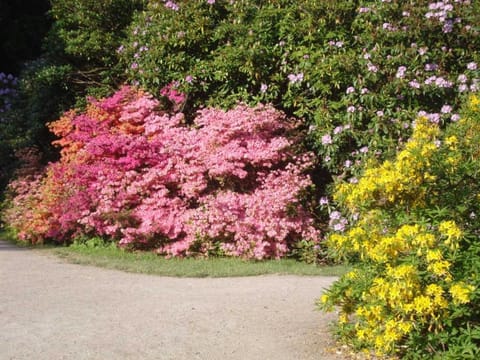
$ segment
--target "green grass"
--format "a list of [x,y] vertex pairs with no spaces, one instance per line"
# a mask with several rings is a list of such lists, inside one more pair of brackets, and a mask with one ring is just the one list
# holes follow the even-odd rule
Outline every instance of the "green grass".
[[[50,252],[70,263],[81,264],[136,273],[141,273],[161,276],[184,277],[227,277],[250,276],[273,274],[309,276],[338,276],[349,270],[345,265],[326,266],[320,266],[309,264],[290,259],[255,261],[232,258],[213,257],[209,258],[178,258],[166,259],[151,252],[131,252],[120,249],[113,245],[105,245],[87,241],[87,244],[73,245],[68,247],[42,246],[26,246],[26,247]],[[15,243],[13,236],[4,232],[0,234],[0,238]]]
[[248,276],[271,274],[284,274],[308,276],[339,276],[347,270],[345,266],[318,266],[304,263],[291,259],[256,261],[251,261],[233,258],[179,258],[166,259],[150,252],[129,252],[111,247],[98,247],[94,248],[82,247],[66,247],[53,249],[54,253],[69,262],[86,265],[90,265],[130,272],[165,276],[184,277],[225,277]]
[[0,240],[2,240],[10,243],[20,248],[31,249],[53,249],[58,247],[52,244],[41,244],[33,245],[29,243],[18,240],[18,239],[14,231],[10,229],[6,228],[2,228],[0,224]]

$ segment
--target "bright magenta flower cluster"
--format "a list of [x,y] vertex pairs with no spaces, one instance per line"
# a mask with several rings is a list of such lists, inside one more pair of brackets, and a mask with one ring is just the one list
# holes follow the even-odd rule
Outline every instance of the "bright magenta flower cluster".
[[207,254],[214,249],[226,254],[251,258],[279,257],[287,253],[289,246],[302,239],[318,239],[311,215],[299,203],[298,197],[312,182],[304,172],[311,164],[311,155],[295,156],[291,150],[293,143],[287,136],[293,126],[283,114],[268,106],[248,107],[242,104],[231,110],[205,109],[199,112],[192,125],[187,125],[183,114],[161,111],[160,102],[149,95],[126,86],[109,98],[99,101],[92,99],[84,113],[69,112],[49,127],[60,138],[55,143],[62,147],[60,160],[48,166],[39,186],[37,181],[27,195],[24,189],[7,213],[9,223],[13,225],[24,239],[33,242],[49,238],[66,242],[80,235],[99,235],[118,240],[120,244],[154,249],[163,254],[181,256],[197,252]]

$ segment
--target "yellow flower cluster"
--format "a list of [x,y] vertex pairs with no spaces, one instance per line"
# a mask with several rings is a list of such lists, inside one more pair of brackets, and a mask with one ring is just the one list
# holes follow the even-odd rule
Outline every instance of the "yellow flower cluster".
[[[445,202],[440,201],[442,187],[436,186],[436,176],[446,177],[441,179],[446,184],[455,184],[470,163],[480,160],[480,118],[474,114],[452,125],[446,135],[442,137],[439,128],[424,118],[418,119],[411,139],[392,161],[386,161],[380,164],[370,163],[357,183],[341,183],[335,188],[334,199],[357,219],[351,228],[342,233],[337,232],[330,234],[326,241],[330,249],[341,257],[358,259],[361,264],[342,277],[341,286],[323,299],[326,304],[340,306],[341,322],[346,333],[357,340],[361,346],[376,350],[380,354],[394,353],[410,334],[425,332],[439,333],[449,326],[448,318],[458,314],[458,307],[472,302],[477,291],[475,275],[459,273],[457,265],[461,262],[463,249],[459,246],[465,235],[461,227],[453,220],[436,220],[446,216],[417,219],[418,214],[429,214],[429,210],[438,204],[438,209],[444,210]],[[471,111],[480,113],[480,98],[472,94],[468,105]],[[471,198],[480,200],[480,193],[472,193]]]
[[480,159],[480,135],[480,116],[476,115],[480,113],[480,98],[476,95],[471,95],[468,103],[471,114],[465,116],[459,121],[459,125],[463,127],[464,132],[459,140],[459,143],[462,143],[470,148],[473,159]]
[[454,221],[445,221],[441,223],[440,222],[439,229],[440,233],[445,237],[445,241],[444,241],[446,245],[450,246],[451,249],[454,250],[458,248],[458,242],[462,236],[463,234],[462,232],[455,223]]
[[380,205],[424,202],[425,192],[421,185],[435,181],[436,177],[428,171],[432,157],[438,150],[435,141],[440,133],[439,127],[430,123],[426,117],[419,117],[417,121],[412,137],[406,145],[405,149],[399,152],[394,162],[386,161],[380,166],[368,166],[359,182],[355,184],[349,183],[342,183],[337,186],[334,199],[343,203],[352,211],[358,210],[359,204],[368,205],[375,203]]
[[479,111],[480,105],[480,99],[475,95],[471,95],[469,103],[470,104],[470,108],[474,111]]
[[450,287],[449,291],[455,304],[464,304],[469,302],[471,293],[476,289],[473,286],[465,284],[464,282],[458,282]]
[[[358,254],[363,259],[369,261],[380,270],[373,276],[369,288],[365,290],[359,303],[355,304],[350,301],[352,291],[351,287],[345,290],[343,305],[341,311],[341,324],[347,323],[351,314],[355,313],[355,327],[356,337],[365,344],[375,347],[377,353],[387,353],[392,351],[400,340],[406,336],[418,323],[434,332],[442,328],[440,319],[448,315],[449,300],[459,304],[468,302],[474,287],[461,283],[454,283],[450,270],[452,263],[444,258],[444,253],[453,248],[457,248],[463,233],[454,221],[443,221],[438,226],[438,232],[432,232],[425,226],[417,224],[407,224],[400,227],[392,234],[386,232],[381,221],[364,221],[369,218],[368,213],[366,217],[358,222],[357,226],[343,234],[333,233],[329,239],[330,245],[340,253]],[[349,281],[354,282],[369,277],[356,269],[344,275]],[[414,256],[416,261],[404,262],[407,256]],[[425,270],[430,274],[425,277]]]
[[[363,343],[376,349],[379,354],[393,351],[396,345],[419,324],[434,332],[442,328],[441,318],[448,315],[449,300],[459,304],[468,302],[473,288],[463,283],[453,283],[451,271],[452,263],[443,256],[447,251],[456,249],[464,233],[454,221],[444,221],[438,224],[438,232],[419,224],[404,224],[394,231],[389,230],[387,221],[382,220],[382,210],[392,205],[414,207],[423,203],[426,185],[436,177],[428,173],[432,159],[438,149],[435,143],[440,130],[422,117],[417,122],[412,138],[392,163],[387,161],[379,166],[368,168],[358,183],[340,184],[336,190],[336,199],[353,212],[361,212],[361,217],[354,227],[342,234],[334,233],[328,238],[329,246],[341,255],[358,255],[362,261],[369,261],[379,271],[371,277],[370,285],[364,292],[360,301],[355,304],[350,301],[351,288],[347,288],[341,312],[342,323],[348,322],[349,315],[354,314],[356,337]],[[459,140],[454,135],[445,139],[445,146],[451,150],[455,150]],[[363,277],[356,270],[345,275],[350,282]],[[404,262],[410,256],[416,259]],[[453,158],[450,164],[456,163],[457,159]]]
[[[444,315],[448,305],[443,288],[435,283],[423,285],[419,274],[419,269],[414,264],[403,264],[396,266],[388,265],[385,276],[374,277],[371,288],[364,295],[362,300],[365,305],[358,306],[355,312],[357,316],[356,335],[366,343],[374,346],[378,353],[387,353],[393,350],[396,344],[400,340],[412,330],[415,324],[427,324],[434,329],[438,318]],[[398,325],[389,326],[392,322]]]
[[[382,263],[391,262],[406,254],[415,253],[418,257],[426,256],[427,262],[432,269],[436,268],[435,274],[439,276],[446,276],[449,274],[444,270],[448,270],[449,264],[442,259],[441,252],[435,247],[441,243],[447,245],[452,249],[458,248],[458,244],[463,234],[460,228],[456,225],[454,221],[443,221],[439,225],[440,238],[429,232],[424,228],[417,224],[410,225],[410,224],[403,225],[393,234],[386,234],[385,229],[381,221],[374,222],[370,213],[369,213],[358,222],[356,226],[342,234],[338,233],[334,233],[330,235],[327,241],[330,248],[335,250],[339,255],[347,255],[358,254],[362,260],[370,259],[377,263]],[[444,242],[439,241],[441,237],[445,238]],[[377,210],[372,212],[377,215]]]

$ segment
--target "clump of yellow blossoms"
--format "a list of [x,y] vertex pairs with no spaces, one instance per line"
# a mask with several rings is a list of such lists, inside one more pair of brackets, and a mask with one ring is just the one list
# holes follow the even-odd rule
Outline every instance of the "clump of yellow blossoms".
[[357,210],[360,204],[364,206],[396,204],[414,204],[424,202],[425,192],[422,185],[436,180],[435,176],[429,172],[432,156],[438,149],[435,142],[440,134],[440,129],[428,121],[427,117],[419,117],[416,122],[414,133],[404,149],[399,152],[394,162],[386,161],[378,167],[372,166],[367,168],[358,183],[343,183],[338,185],[335,194],[335,200],[341,202],[352,211]]
[[[360,221],[359,225],[342,234],[332,234],[329,239],[330,245],[340,252],[360,255],[361,259],[369,264],[369,269],[356,269],[345,276],[351,286],[344,288],[343,301],[340,311],[342,322],[346,323],[349,316],[354,314],[355,324],[354,336],[364,344],[370,344],[381,354],[393,351],[397,343],[419,324],[434,331],[442,328],[438,318],[447,316],[448,304],[451,300],[464,303],[469,302],[469,295],[474,290],[470,287],[453,282],[453,278],[450,270],[452,263],[443,256],[450,247],[457,247],[462,237],[462,230],[452,221],[445,221],[440,223],[437,230],[433,232],[423,225],[402,225],[392,234],[384,233],[384,229]],[[352,299],[353,288],[361,279],[368,279],[368,284],[357,299]],[[322,302],[327,303],[329,297],[323,297]],[[423,276],[426,271],[428,276]]]
[[[480,193],[475,177],[480,173],[475,167],[480,160],[480,100],[474,95],[469,102],[470,110],[479,115],[477,121],[463,119],[445,134],[439,127],[422,117],[417,120],[413,134],[403,150],[391,161],[368,165],[358,183],[339,183],[333,198],[354,219],[350,228],[343,232],[332,232],[327,239],[328,247],[336,256],[352,260],[355,268],[345,275],[321,298],[320,305],[327,310],[337,307],[340,311],[339,324],[341,332],[358,346],[373,349],[379,354],[397,353],[408,339],[418,339],[430,334],[439,334],[463,315],[467,324],[473,324],[468,317],[469,312],[460,306],[469,306],[478,292],[478,276],[467,268],[475,262],[467,256],[478,256],[480,261],[480,249],[477,255],[472,255],[462,248],[466,234],[464,228],[473,225],[474,213],[467,222],[464,218],[454,219],[448,214],[462,214],[479,203]],[[459,186],[470,186],[463,193]]]

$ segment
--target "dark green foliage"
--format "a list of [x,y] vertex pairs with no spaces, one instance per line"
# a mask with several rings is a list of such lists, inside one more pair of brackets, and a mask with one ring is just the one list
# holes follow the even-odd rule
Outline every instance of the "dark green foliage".
[[[178,1],[179,10],[175,11],[166,7],[160,2],[151,2],[146,12],[139,14],[131,29],[128,43],[123,51],[122,57],[132,81],[137,81],[154,93],[164,84],[174,81],[180,81],[190,97],[190,105],[194,108],[207,104],[212,105],[230,106],[240,100],[252,103],[270,102],[290,114],[304,115],[318,108],[323,103],[320,96],[334,92],[324,77],[333,78],[338,82],[342,81],[341,68],[330,73],[331,65],[326,64],[329,74],[325,74],[294,84],[288,78],[289,74],[306,73],[325,59],[325,42],[334,36],[348,33],[355,15],[356,3],[352,1],[337,3],[329,1],[293,1],[289,0],[275,1],[268,0],[256,1],[218,1],[211,5],[204,1],[192,1]],[[307,82],[317,87],[314,93],[308,91]],[[319,99],[312,100],[313,95]]]
[[117,88],[123,81],[123,75],[117,64],[117,55],[116,50],[124,38],[124,30],[130,23],[134,12],[142,8],[144,0],[83,0],[79,1],[57,0],[51,0],[52,8],[50,13],[54,21],[53,25],[45,43],[46,55],[56,64],[63,65],[67,64],[72,67],[68,77],[69,87],[74,89],[76,98],[82,97],[86,94],[105,95]]
[[138,10],[141,1],[121,0],[114,1],[108,0],[89,0],[77,1],[53,0],[51,13],[55,21],[53,30],[65,44],[65,53],[71,56],[74,61],[81,64],[88,63],[92,65],[112,65],[115,61],[115,50],[119,45],[122,38],[124,28],[129,25],[131,16],[134,10]]

